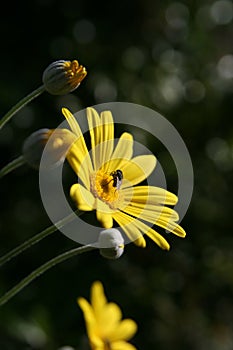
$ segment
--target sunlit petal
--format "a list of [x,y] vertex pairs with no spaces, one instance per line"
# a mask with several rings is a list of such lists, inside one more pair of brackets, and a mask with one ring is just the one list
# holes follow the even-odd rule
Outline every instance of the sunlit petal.
[[[125,188],[122,190],[124,194],[124,196],[127,202],[128,196],[132,202],[137,203],[145,203],[154,205],[157,204],[161,204],[174,205],[176,204],[178,199],[176,195],[164,189],[158,187],[152,186],[135,186],[137,187],[129,188]],[[133,197],[132,194],[132,190],[133,192]]]
[[160,219],[164,221],[175,221],[179,219],[178,214],[172,209],[168,207],[158,206],[149,205],[145,204],[144,207],[139,207],[135,206],[130,203],[129,205],[122,209],[122,210],[128,214],[146,221],[156,224]]
[[162,249],[164,250],[168,250],[170,249],[170,245],[169,244],[164,237],[154,230],[155,229],[149,228],[146,224],[145,227],[143,223],[140,223],[141,230],[145,229],[144,230],[145,234],[153,241]]
[[92,154],[93,159],[94,169],[97,170],[110,159],[113,151],[114,141],[114,125],[112,115],[110,111],[103,111],[99,117],[98,113],[92,108],[87,108],[87,115],[91,138]]
[[104,290],[102,283],[100,281],[96,281],[92,284],[91,293],[91,302],[95,315],[96,315],[100,314],[103,310],[107,303],[107,298],[105,297]]
[[86,188],[90,190],[90,173],[93,173],[93,169],[89,153],[83,152],[81,150],[81,146],[79,149],[79,142],[77,142],[71,146],[68,153],[66,157],[69,163],[82,182],[85,186]]
[[105,166],[106,171],[111,172],[116,170],[119,169],[121,170],[122,166],[127,162],[127,160],[131,159],[133,154],[133,138],[131,134],[124,132],[121,136],[116,146],[111,158]]
[[109,213],[109,214],[103,212],[98,210],[98,208],[96,212],[96,217],[97,219],[100,223],[103,228],[107,229],[112,227],[113,225],[113,221],[112,214]]
[[92,156],[94,169],[96,170],[99,168],[100,158],[99,160],[100,155],[99,148],[96,148],[100,142],[101,135],[101,131],[100,118],[98,114],[95,109],[89,107],[88,109],[87,107],[87,116],[91,140]]
[[110,302],[104,308],[101,313],[102,314],[98,314],[97,320],[99,327],[101,330],[101,336],[110,340],[111,340],[111,337],[112,333],[115,333],[121,323],[120,321],[122,317],[122,313],[118,305],[114,303]]
[[89,188],[89,173],[93,172],[93,168],[91,160],[88,151],[83,135],[78,123],[72,113],[67,109],[63,107],[62,111],[68,122],[71,129],[76,136],[76,139],[71,146],[68,151],[66,156],[68,161],[75,172],[79,177],[87,188]]
[[120,340],[118,339],[124,340],[128,340],[133,337],[137,330],[137,325],[133,320],[129,319],[124,319],[126,320],[121,321],[116,328],[112,333],[110,336],[110,340],[113,341]]
[[62,108],[62,112],[66,119],[70,127],[73,132],[77,137],[78,139],[81,135],[82,137],[82,132],[80,128],[78,123],[72,113],[66,108]]
[[113,225],[113,220],[112,216],[113,210],[105,203],[99,200],[97,200],[96,203],[96,215],[97,219],[101,224],[101,226],[107,229],[107,228],[111,228]]
[[[118,222],[121,227],[126,233],[129,237],[131,241],[135,234],[135,232],[145,241],[142,235],[148,233],[148,236],[154,240],[162,249],[164,249],[168,250],[169,246],[166,240],[162,236],[147,225],[145,224],[141,221],[131,217],[128,215],[122,212],[116,215],[114,215],[114,219]],[[147,244],[145,243],[144,247]]]
[[185,231],[181,226],[176,223],[172,221],[157,220],[159,221],[155,223],[157,224],[156,225],[160,226],[171,232],[176,235],[183,238],[186,236],[186,232]]
[[123,183],[122,188],[133,186],[143,181],[144,180],[151,174],[155,167],[156,163],[156,158],[152,155],[146,155],[142,156],[134,157],[133,159],[129,160],[122,165],[121,169],[124,175],[124,178],[127,179],[127,184]]
[[159,208],[161,207],[155,207],[153,212],[153,207],[150,207],[150,210],[147,209],[147,206],[145,206],[145,209],[140,209],[136,207],[132,206],[128,206],[124,208],[124,212],[128,214],[149,222],[153,224],[157,225],[181,237],[185,237],[186,234],[182,227],[178,225],[175,221],[179,219],[178,215],[173,209],[165,207]]
[[76,204],[79,210],[88,211],[95,209],[95,199],[91,192],[84,188],[82,185],[78,184],[73,184],[70,190],[70,195],[73,200]]
[[122,212],[117,212],[113,214],[114,221],[115,220],[126,234],[130,240],[140,247],[145,247],[146,245],[146,243],[143,236],[135,223],[137,220]]
[[98,167],[101,167],[103,163],[104,164],[111,159],[112,154],[114,145],[114,125],[112,115],[110,111],[103,111],[100,116],[101,123],[102,129],[101,127],[100,144],[100,157],[101,162]]
[[77,302],[79,306],[82,310],[84,315],[86,325],[88,336],[92,336],[97,326],[97,324],[95,314],[92,307],[87,301],[87,300],[83,298],[79,298],[78,297]]
[[111,350],[137,350],[136,347],[129,343],[124,341],[116,341],[111,344]]

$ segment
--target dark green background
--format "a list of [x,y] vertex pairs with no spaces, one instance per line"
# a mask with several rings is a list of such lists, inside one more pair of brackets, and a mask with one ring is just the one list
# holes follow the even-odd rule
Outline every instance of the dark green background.
[[[37,129],[56,127],[63,119],[60,109],[63,105],[74,111],[102,102],[119,101],[138,103],[158,111],[172,123],[185,141],[193,162],[195,177],[194,195],[189,209],[182,223],[187,232],[187,237],[183,240],[165,232],[171,247],[171,252],[161,251],[155,244],[147,239],[147,249],[140,249],[132,244],[127,246],[124,255],[118,261],[109,261],[101,257],[98,252],[92,252],[72,259],[54,268],[27,287],[0,310],[0,350],[54,350],[65,345],[84,350],[88,347],[82,314],[76,303],[76,296],[89,297],[90,285],[97,279],[103,282],[108,298],[121,306],[125,317],[131,317],[138,323],[139,329],[132,342],[139,349],[229,350],[233,348],[233,300],[232,172],[233,166],[232,87],[233,61],[232,52],[233,28],[229,20],[230,10],[224,10],[224,2],[204,1],[136,1],[110,2],[37,0],[33,1],[7,2],[1,10],[0,32],[1,36],[1,79],[0,83],[1,115],[5,114],[18,100],[40,85],[43,70],[56,59],[77,59],[88,69],[88,75],[78,90],[68,96],[56,97],[45,93],[23,110],[1,131],[0,138],[2,167],[20,154],[24,139]],[[24,167],[3,178],[0,185],[0,209],[1,214],[0,231],[0,254],[4,253],[51,224],[40,200],[37,171]],[[1,268],[0,290],[2,294],[35,268],[52,257],[76,245],[58,231]],[[155,143],[153,150],[166,171],[169,189],[176,191],[176,173],[172,160],[163,147]],[[148,144],[153,144],[153,140],[148,137]]]

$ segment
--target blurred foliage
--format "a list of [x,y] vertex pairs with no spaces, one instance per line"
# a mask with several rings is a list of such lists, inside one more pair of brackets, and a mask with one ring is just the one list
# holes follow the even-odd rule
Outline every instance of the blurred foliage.
[[[24,139],[38,128],[53,128],[62,122],[61,107],[65,106],[74,112],[85,107],[104,102],[115,101],[131,102],[144,105],[160,112],[175,126],[187,145],[193,162],[195,177],[194,195],[189,209],[182,223],[187,232],[187,238],[182,240],[172,235],[167,236],[172,248],[170,252],[164,252],[147,239],[147,249],[140,249],[132,244],[127,246],[125,254],[117,261],[106,261],[95,251],[70,260],[52,269],[30,285],[0,310],[0,349],[5,350],[53,350],[68,345],[76,349],[89,349],[81,311],[76,304],[76,296],[89,297],[89,290],[93,280],[102,280],[107,297],[119,304],[124,311],[124,316],[136,319],[140,329],[132,341],[138,349],[145,350],[151,349],[228,350],[233,348],[233,244],[231,215],[232,211],[233,129],[232,119],[233,63],[232,41],[233,37],[233,8],[231,0],[163,1],[143,0],[115,2],[36,0],[5,3],[0,15],[1,47],[1,79],[0,83],[1,111],[2,116],[21,98],[40,85],[43,71],[52,61],[59,59],[77,59],[88,69],[88,75],[78,90],[68,96],[56,97],[45,93],[23,110],[0,132],[1,167],[20,154]],[[0,255],[51,224],[41,202],[38,183],[38,173],[24,166],[1,180],[0,192],[1,196]],[[74,242],[57,232],[1,268],[0,293],[6,291],[33,269],[57,254],[74,246]],[[157,149],[155,153],[163,165],[171,161],[165,151]],[[176,173],[167,164],[170,185],[175,187]]]

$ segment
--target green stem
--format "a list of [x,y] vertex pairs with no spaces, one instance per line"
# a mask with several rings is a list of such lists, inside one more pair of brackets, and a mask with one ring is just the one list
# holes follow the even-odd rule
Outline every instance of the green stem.
[[36,269],[6,293],[0,299],[0,306],[2,306],[3,305],[30,283],[46,271],[52,267],[76,255],[80,254],[96,249],[96,247],[89,245],[85,245],[65,252],[61,254],[50,260],[38,268]]
[[6,175],[12,171],[16,169],[22,165],[26,163],[24,158],[22,155],[20,156],[12,161],[13,162],[8,163],[7,165],[0,170],[0,178],[4,177]]
[[34,99],[45,91],[45,89],[44,85],[42,85],[31,93],[22,99],[7,112],[0,121],[0,129],[22,108],[29,103]]
[[23,243],[12,250],[0,258],[0,266],[4,265],[5,263],[21,253],[25,250],[27,249],[47,236],[51,234],[62,227],[73,219],[78,215],[79,216],[83,213],[81,212],[77,213],[73,213],[69,215],[63,219],[57,222],[56,224],[52,225],[34,236],[27,240]]

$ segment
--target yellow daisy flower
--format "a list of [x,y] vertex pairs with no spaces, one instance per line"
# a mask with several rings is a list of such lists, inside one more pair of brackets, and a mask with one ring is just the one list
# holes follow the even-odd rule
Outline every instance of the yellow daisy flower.
[[122,320],[122,314],[118,305],[112,302],[107,302],[101,282],[97,281],[93,283],[91,290],[91,305],[85,298],[78,298],[77,301],[84,314],[88,337],[92,350],[137,350],[134,346],[127,342],[137,331],[137,325],[132,319],[126,319]]
[[115,220],[132,242],[144,248],[146,244],[143,234],[145,234],[163,249],[169,250],[169,245],[162,235],[157,232],[146,223],[155,224],[181,237],[185,237],[185,231],[177,224],[178,216],[177,212],[164,205],[175,205],[177,202],[177,196],[167,190],[153,186],[142,186],[138,185],[150,175],[154,169],[156,164],[156,158],[152,155],[146,155],[133,157],[133,137],[130,133],[124,132],[119,139],[115,147],[114,142],[114,124],[112,115],[110,111],[104,111],[99,116],[95,109],[91,108],[87,108],[87,116],[91,141],[91,151],[89,152],[79,125],[74,117],[67,109],[63,108],[62,111],[68,122],[72,132],[76,135],[77,139],[71,146],[67,155],[67,159],[73,169],[81,182],[73,185],[69,193],[79,209],[83,211],[87,211],[96,210],[97,219],[104,228],[112,228]]

